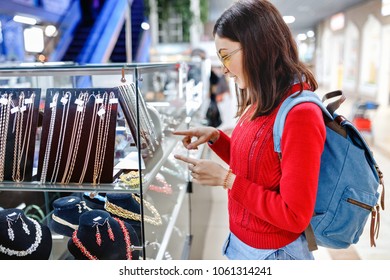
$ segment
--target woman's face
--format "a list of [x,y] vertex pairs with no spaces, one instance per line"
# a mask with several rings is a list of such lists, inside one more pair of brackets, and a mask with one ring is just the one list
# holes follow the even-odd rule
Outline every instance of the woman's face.
[[222,38],[215,34],[215,42],[217,53],[217,55],[221,61],[223,65],[224,73],[228,75],[229,77],[234,78],[235,83],[237,84],[240,89],[244,89],[247,87],[244,75],[243,66],[243,55],[240,43],[232,41],[226,38]]

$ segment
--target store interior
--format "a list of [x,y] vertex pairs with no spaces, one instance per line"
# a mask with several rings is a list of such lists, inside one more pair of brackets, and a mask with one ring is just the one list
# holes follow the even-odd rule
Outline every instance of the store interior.
[[[229,134],[234,129],[236,104],[234,80],[224,79],[221,64],[216,54],[212,33],[215,20],[234,1],[201,0],[0,0],[0,133],[0,259],[34,259],[45,260],[114,259],[133,260],[226,259],[222,254],[222,247],[229,232],[226,189],[193,184],[187,165],[172,157],[177,153],[197,158],[217,158],[207,145],[195,151],[187,151],[173,131],[201,125],[211,125],[207,116],[212,85],[211,69],[225,85],[217,90],[216,104],[220,112],[218,128]],[[340,88],[348,98],[343,113],[352,119],[362,104],[377,104],[363,113],[376,124],[362,128],[385,171],[390,163],[388,120],[390,100],[390,1],[380,0],[284,1],[272,0],[289,25],[298,45],[300,57],[313,71],[318,81],[320,94]],[[335,252],[322,248],[315,253],[316,259],[389,259],[390,243],[383,239],[390,229],[390,220],[382,214],[382,235],[377,248],[368,248],[366,230],[360,243],[347,250]]]

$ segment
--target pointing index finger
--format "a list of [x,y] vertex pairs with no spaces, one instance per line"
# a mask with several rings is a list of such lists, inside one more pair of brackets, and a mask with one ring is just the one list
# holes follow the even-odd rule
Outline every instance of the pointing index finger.
[[193,158],[186,157],[181,155],[175,154],[177,155],[174,155],[175,158],[179,160],[181,160],[187,163],[195,165],[198,163],[198,160],[197,160]]
[[185,136],[193,134],[189,131],[185,130],[183,131],[173,131],[172,133],[175,135],[180,135]]

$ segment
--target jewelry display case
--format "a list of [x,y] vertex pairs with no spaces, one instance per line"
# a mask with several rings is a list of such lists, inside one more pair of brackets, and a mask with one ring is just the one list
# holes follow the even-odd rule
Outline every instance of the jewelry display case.
[[41,217],[35,224],[51,231],[51,238],[42,239],[42,234],[34,240],[34,251],[39,247],[39,243],[47,242],[47,248],[51,248],[49,259],[188,259],[191,241],[191,207],[189,187],[191,183],[186,165],[174,159],[173,155],[177,153],[200,157],[201,151],[188,151],[184,149],[179,138],[172,135],[172,131],[186,128],[199,121],[199,110],[203,102],[203,82],[196,83],[187,77],[189,65],[184,63],[155,64],[59,65],[39,64],[0,69],[0,127],[1,131],[0,160],[0,208],[0,219],[3,215],[4,232],[0,232],[0,259],[24,257],[38,258],[28,247],[18,246],[18,237],[39,232],[27,229],[25,222],[35,218],[25,211],[21,214],[17,206],[1,203],[11,198],[21,205],[27,204],[21,196],[19,202],[16,194],[42,193],[46,204],[39,212]]

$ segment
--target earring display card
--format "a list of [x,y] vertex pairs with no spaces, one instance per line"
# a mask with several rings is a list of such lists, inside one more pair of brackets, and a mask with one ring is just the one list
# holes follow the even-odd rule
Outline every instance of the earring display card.
[[38,177],[42,183],[59,183],[63,184],[74,183],[91,183],[96,184],[113,182],[114,155],[116,126],[118,105],[117,89],[105,88],[61,89],[51,88],[46,91],[45,107],[42,126],[42,136],[39,155]]
[[38,122],[39,108],[41,89],[35,88],[16,88],[0,89],[0,181],[10,181],[19,182],[32,180],[35,142]]

